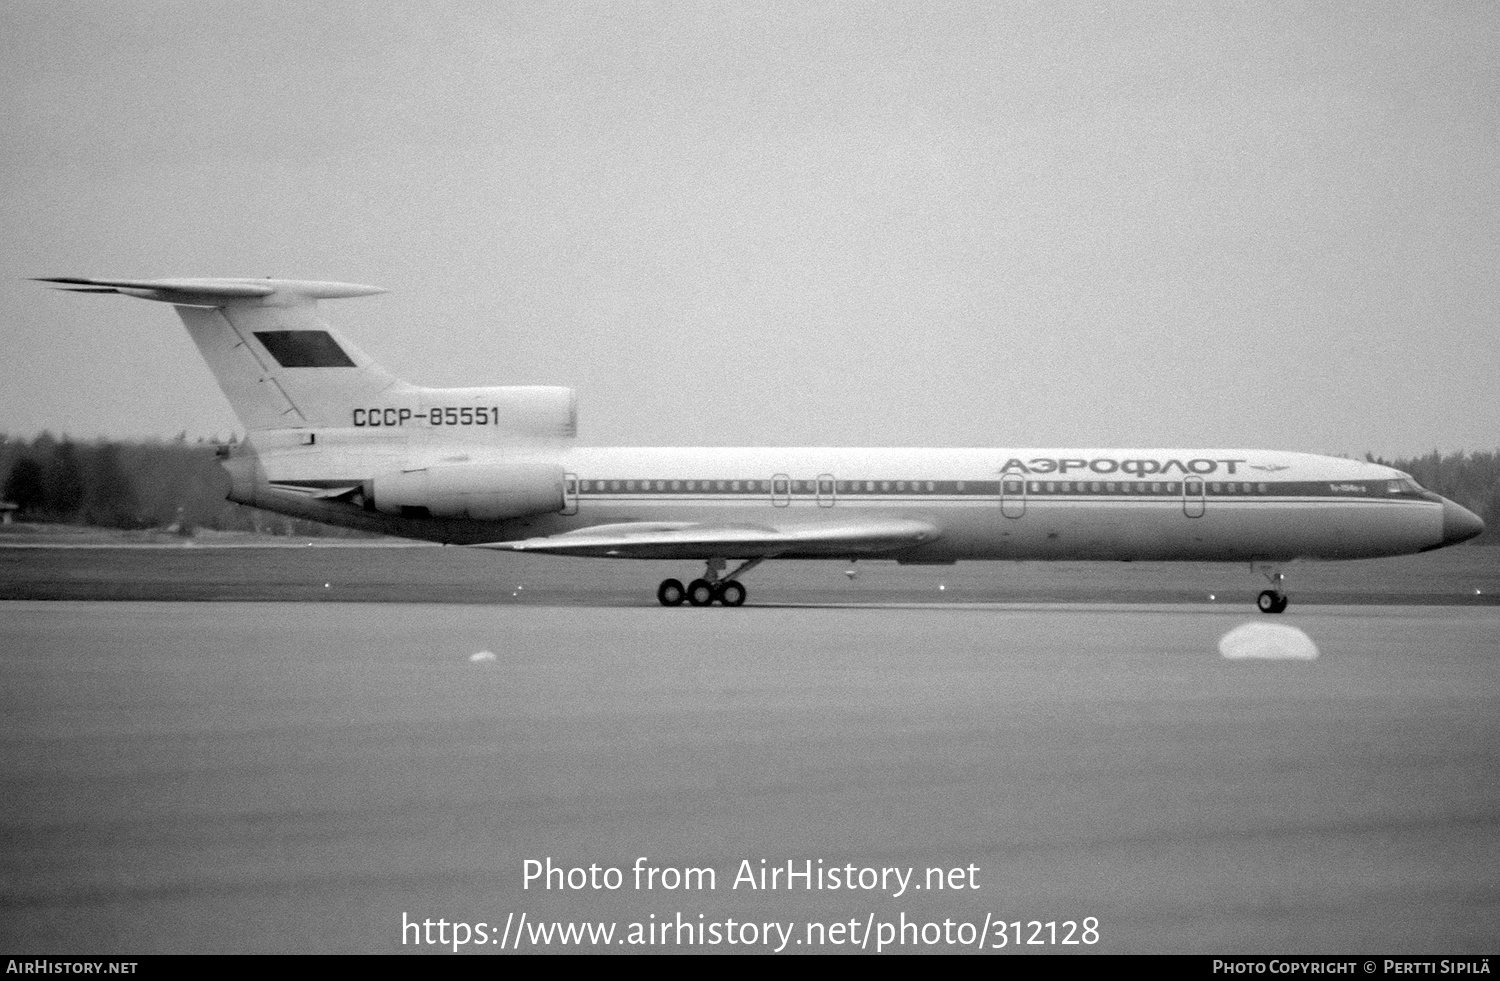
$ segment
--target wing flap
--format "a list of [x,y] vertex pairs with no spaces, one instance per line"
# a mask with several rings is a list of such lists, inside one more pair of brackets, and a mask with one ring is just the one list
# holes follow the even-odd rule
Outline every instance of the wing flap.
[[333,486],[326,486],[321,482],[281,481],[271,481],[270,486],[276,490],[295,494],[317,500],[337,501],[351,498],[364,488],[362,484],[349,484]]
[[930,542],[940,537],[937,528],[930,523],[910,520],[879,519],[783,525],[719,525],[696,523],[652,523],[600,526],[548,537],[480,544],[473,547],[547,554],[627,558],[671,558],[844,557],[896,551]]

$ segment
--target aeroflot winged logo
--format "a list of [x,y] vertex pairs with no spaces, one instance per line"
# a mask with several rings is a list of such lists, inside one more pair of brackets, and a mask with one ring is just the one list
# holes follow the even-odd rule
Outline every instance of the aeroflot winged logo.
[[1278,472],[1283,470],[1290,469],[1290,465],[1274,464],[1266,465],[1250,465],[1252,469],[1268,472]]
[[1238,465],[1246,463],[1246,459],[1216,459],[1198,458],[1186,460],[1172,459],[1163,460],[1142,458],[1121,460],[1110,457],[1082,458],[1045,458],[1037,457],[1024,461],[1018,458],[1010,458],[1000,469],[1000,473],[1067,474],[1071,471],[1089,471],[1097,474],[1124,473],[1134,476],[1165,474],[1175,471],[1185,474],[1205,475],[1218,473],[1222,464],[1227,474],[1236,474]]

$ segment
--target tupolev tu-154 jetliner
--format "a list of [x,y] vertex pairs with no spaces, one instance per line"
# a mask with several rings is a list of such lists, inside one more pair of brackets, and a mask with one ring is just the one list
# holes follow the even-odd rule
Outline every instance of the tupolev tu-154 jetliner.
[[380,288],[340,283],[262,279],[45,279],[79,293],[115,293],[173,304],[249,437],[222,454],[235,502],[306,519],[418,539],[516,552],[706,562],[705,573],[687,584],[667,578],[656,591],[662,605],[740,606],[746,598],[740,576],[766,559],[890,558],[904,564],[951,564],[959,560],[1173,560],[1246,562],[1265,573],[1272,585],[1257,598],[1261,611],[1278,614],[1288,606],[1279,565],[1298,559],[1349,559],[1410,554],[1452,545],[1482,533],[1480,518],[1389,467],[1341,458],[1257,449],[781,448],[585,447],[576,444],[576,395],[568,388],[527,386],[431,388],[409,384],[380,367],[317,315],[316,301],[383,293]]

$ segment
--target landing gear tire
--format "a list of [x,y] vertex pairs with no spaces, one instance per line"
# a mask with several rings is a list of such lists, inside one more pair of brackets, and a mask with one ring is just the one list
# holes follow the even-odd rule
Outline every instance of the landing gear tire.
[[694,579],[687,588],[687,601],[694,607],[705,607],[711,605],[716,597],[714,586],[705,579]]
[[1259,594],[1257,602],[1258,609],[1263,613],[1274,614],[1279,614],[1285,611],[1289,603],[1288,598],[1271,590],[1265,590]]
[[719,584],[716,598],[725,607],[739,607],[745,602],[746,590],[739,582],[732,580]]
[[674,607],[682,604],[686,596],[686,591],[682,583],[675,579],[666,579],[659,586],[657,593],[658,599],[662,606]]

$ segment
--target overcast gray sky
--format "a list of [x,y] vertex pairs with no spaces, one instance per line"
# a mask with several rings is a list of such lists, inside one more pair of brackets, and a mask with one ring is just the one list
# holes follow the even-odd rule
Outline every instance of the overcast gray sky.
[[679,445],[1203,445],[1396,454],[1500,447],[1500,5],[1492,3],[484,3],[7,2],[0,6],[0,432],[132,436],[236,432],[235,418],[167,305],[47,291],[24,276],[268,276],[348,280],[393,288],[391,296],[324,303],[324,313],[369,353],[415,383],[442,385],[545,383],[577,387],[585,442]]

